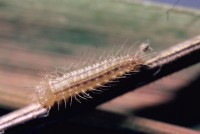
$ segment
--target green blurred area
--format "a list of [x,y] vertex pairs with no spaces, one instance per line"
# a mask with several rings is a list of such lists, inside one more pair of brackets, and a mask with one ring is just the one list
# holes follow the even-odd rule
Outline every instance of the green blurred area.
[[167,10],[168,9],[156,6],[149,6],[129,1],[129,2],[121,0],[86,0],[82,1],[66,0],[58,0],[60,1],[52,0],[0,0],[0,28],[0,41],[8,40],[14,42],[20,46],[29,48],[38,51],[44,51],[62,54],[71,54],[82,49],[86,46],[93,47],[106,47],[109,45],[114,45],[127,39],[132,43],[138,41],[143,41],[147,39],[151,40],[152,44],[156,50],[166,48],[170,45],[183,41],[199,34],[200,23],[199,16],[174,11],[170,12],[169,20],[167,20]]

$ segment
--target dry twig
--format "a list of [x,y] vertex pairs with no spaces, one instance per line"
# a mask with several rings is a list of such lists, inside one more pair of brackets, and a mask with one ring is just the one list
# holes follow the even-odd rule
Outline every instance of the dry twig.
[[[73,111],[79,111],[83,109],[92,108],[102,103],[122,94],[136,88],[144,85],[170,74],[186,67],[194,64],[200,61],[200,36],[197,37],[179,44],[163,52],[156,57],[146,62],[147,66],[144,67],[144,69],[137,73],[130,73],[130,77],[117,79],[117,82],[107,91],[100,95],[96,95],[93,99],[82,104],[76,104],[69,108],[68,112]],[[48,113],[47,109],[42,107],[38,104],[33,104],[26,107],[15,111],[7,115],[5,115],[0,118],[0,131],[3,131],[11,127],[16,125],[36,118],[44,115]],[[149,125],[153,122],[143,119],[139,119],[139,120],[134,122],[135,126],[139,126],[140,129],[145,128],[144,130],[151,129],[152,125]],[[159,125],[165,128],[166,125],[161,123],[154,128],[154,133],[161,133],[163,132],[159,129]],[[175,129],[177,133],[180,129],[180,133],[186,131],[182,128],[172,127],[169,126],[166,128]],[[158,70],[160,72],[155,74]],[[143,80],[144,77],[148,79]],[[196,132],[191,131],[192,134]],[[137,84],[141,82],[143,84]],[[143,122],[142,124],[141,126],[141,122]]]

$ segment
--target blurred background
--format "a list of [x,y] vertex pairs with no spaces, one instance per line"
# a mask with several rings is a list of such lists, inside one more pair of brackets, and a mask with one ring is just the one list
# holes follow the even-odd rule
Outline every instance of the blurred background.
[[[40,73],[44,73],[54,71],[56,67],[63,66],[68,66],[72,63],[78,64],[89,56],[100,55],[106,50],[107,54],[111,50],[120,46],[124,41],[128,39],[126,47],[129,47],[135,43],[150,40],[152,47],[157,53],[171,46],[200,34],[200,15],[199,6],[200,4],[198,0],[178,0],[180,1],[172,0],[144,0],[86,0],[82,1],[68,0],[0,0],[0,108],[0,114],[3,115],[15,109],[23,107],[30,104],[30,99],[28,94],[33,87],[41,78]],[[136,115],[179,125],[194,129],[200,130],[200,117],[198,105],[200,93],[199,88],[200,74],[199,64],[162,79],[156,82],[132,92],[128,93],[98,107],[102,110],[108,111],[114,114],[119,113],[126,116]],[[94,132],[99,131],[100,128],[95,128]],[[83,59],[79,60],[83,53]],[[83,130],[87,131],[87,127]]]

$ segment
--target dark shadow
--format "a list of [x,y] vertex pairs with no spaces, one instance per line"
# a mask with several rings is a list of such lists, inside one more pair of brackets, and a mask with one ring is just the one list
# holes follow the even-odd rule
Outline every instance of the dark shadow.
[[10,112],[11,112],[11,110],[1,107],[0,110],[0,116],[2,116]]
[[200,75],[199,75],[196,80],[195,80],[185,87],[177,92],[175,99],[165,104],[160,105],[151,107],[137,111],[134,111],[134,114],[145,117],[150,118],[161,121],[170,123],[184,126],[191,127],[200,123]]
[[125,124],[126,121],[128,117],[126,116],[108,112],[99,110],[92,110],[89,112],[80,112],[80,114],[75,116],[64,116],[64,112],[62,111],[61,110],[61,114],[57,115],[56,116],[52,115],[46,118],[41,117],[41,118],[12,128],[7,130],[6,133],[11,134],[19,134],[17,133],[24,134],[42,134],[46,133],[51,134],[56,134],[54,133],[63,134],[69,133],[78,134],[82,133],[85,134],[115,134],[144,134],[140,132],[136,132],[135,129]]

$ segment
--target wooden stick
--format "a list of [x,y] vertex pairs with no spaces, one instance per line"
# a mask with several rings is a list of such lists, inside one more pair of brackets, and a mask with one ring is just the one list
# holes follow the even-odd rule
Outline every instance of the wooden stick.
[[[146,62],[147,66],[144,70],[137,73],[130,73],[130,77],[117,79],[118,82],[117,82],[107,91],[100,95],[93,97],[95,98],[82,104],[75,104],[75,106],[69,107],[69,112],[71,111],[70,109],[75,109],[73,110],[78,111],[82,109],[86,109],[90,107],[94,108],[96,106],[115,97],[120,95],[124,93],[137,88],[138,87],[142,86],[158,79],[165,76],[177,71],[194,64],[200,61],[200,36],[197,36],[197,37],[179,44],[161,53],[161,54],[154,58]],[[0,119],[0,131],[3,131],[18,124],[34,119],[43,115],[48,114],[48,109],[42,107],[38,104],[30,104],[32,105],[26,107],[19,110],[17,110],[7,115],[2,116]],[[147,126],[143,126],[146,128],[150,127],[149,125],[145,125]],[[157,70],[161,70],[159,72],[155,74]],[[138,82],[142,82],[142,84],[138,84]],[[144,77],[148,79],[144,80]]]

